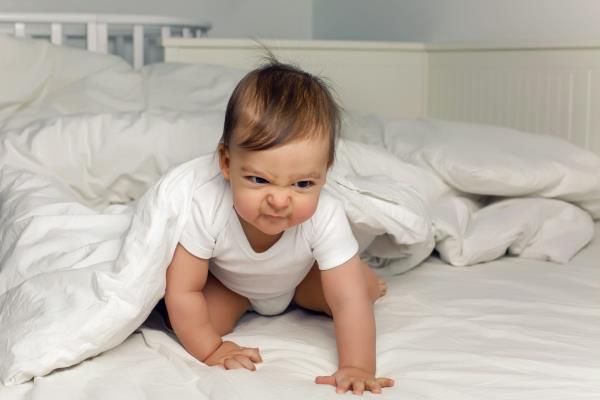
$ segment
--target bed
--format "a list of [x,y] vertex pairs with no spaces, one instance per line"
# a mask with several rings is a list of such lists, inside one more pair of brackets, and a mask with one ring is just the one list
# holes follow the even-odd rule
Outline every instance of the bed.
[[[568,264],[560,265],[546,262],[507,258],[471,268],[451,268],[434,257],[408,273],[387,279],[390,292],[376,306],[378,330],[378,366],[380,373],[394,377],[397,386],[376,397],[384,399],[437,399],[441,398],[466,399],[488,398],[503,399],[539,398],[550,399],[592,399],[598,395],[598,307],[600,242],[597,238]],[[17,386],[2,387],[2,393],[6,399],[62,398],[164,399],[169,398],[191,399],[339,398],[331,388],[315,386],[312,382],[314,376],[335,367],[336,358],[331,323],[324,317],[295,310],[275,319],[248,314],[229,338],[240,343],[261,347],[265,361],[256,373],[210,369],[191,360],[155,316],[117,347],[78,365]]]
[[[379,398],[454,399],[496,398],[592,399],[600,396],[599,273],[600,163],[595,108],[600,95],[593,79],[600,51],[592,46],[560,47],[436,47],[412,43],[266,42],[284,60],[289,59],[330,78],[347,112],[344,133],[328,189],[343,201],[366,258],[389,283],[388,294],[376,304],[378,373],[396,379],[396,387],[384,391]],[[52,46],[43,42],[2,40],[0,46],[17,61],[2,64],[5,91],[1,116],[0,243],[0,344],[1,399],[68,398],[213,398],[217,399],[338,398],[332,387],[314,385],[313,377],[335,370],[336,358],[332,323],[327,318],[297,309],[272,319],[248,313],[228,337],[243,345],[260,347],[265,361],[255,373],[208,368],[188,356],[152,309],[165,285],[159,278],[165,263],[153,246],[166,253],[174,235],[156,234],[175,215],[158,215],[151,235],[136,213],[149,210],[149,197],[162,195],[152,186],[168,169],[215,148],[224,105],[235,81],[260,57],[261,51],[250,41],[165,38],[166,64],[149,65],[135,71],[117,57]],[[503,77],[524,85],[521,107],[513,106],[507,82],[488,87],[490,54],[548,59],[544,71],[553,69],[564,50],[563,60],[587,66],[560,67],[570,78],[556,89],[531,86],[518,72],[498,68]],[[537,90],[556,95],[555,100],[528,106],[527,98],[539,98]],[[466,65],[475,70],[482,55],[481,75],[463,71]],[[463,88],[455,73],[471,77]],[[565,112],[565,119],[554,120],[556,107]],[[561,135],[580,146],[556,138]],[[143,260],[132,268],[131,259]],[[139,247],[139,237],[149,239]]]

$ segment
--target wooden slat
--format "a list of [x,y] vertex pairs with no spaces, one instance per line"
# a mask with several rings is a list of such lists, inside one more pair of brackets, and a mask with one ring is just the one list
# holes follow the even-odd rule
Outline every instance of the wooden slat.
[[87,49],[90,51],[97,51],[97,23],[92,21],[88,22],[87,21],[86,28],[87,32],[86,35],[87,45]]
[[58,23],[52,23],[51,26],[51,42],[56,45],[61,45],[63,41],[63,35],[62,24]]
[[133,68],[138,69],[142,67],[144,63],[144,27],[141,25],[134,25],[133,28]]
[[22,38],[26,36],[26,31],[25,24],[20,22],[18,22],[14,24],[14,36],[18,38]]
[[163,39],[163,40],[168,38],[171,37],[171,28],[168,26],[162,26],[161,29],[161,39]]
[[108,28],[106,23],[97,23],[96,32],[96,44],[97,48],[96,51],[106,54],[108,51]]

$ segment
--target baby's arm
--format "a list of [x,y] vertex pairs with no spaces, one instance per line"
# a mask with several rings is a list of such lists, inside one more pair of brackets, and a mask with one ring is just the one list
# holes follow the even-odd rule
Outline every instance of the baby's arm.
[[199,360],[209,365],[223,365],[227,368],[244,368],[255,370],[254,363],[260,361],[260,356],[257,349],[243,348],[231,342],[224,342],[211,323],[207,303],[202,291],[206,283],[208,274],[208,260],[195,257],[186,250],[181,245],[177,245],[172,261],[167,270],[167,283],[165,297],[165,302],[171,324],[178,338],[189,353]]
[[351,390],[356,394],[361,394],[365,389],[378,394],[382,387],[393,386],[393,380],[385,378],[375,378],[375,323],[372,302],[369,296],[361,259],[355,256],[339,267],[321,271],[321,276],[324,295],[331,310],[335,328],[339,359],[338,371],[334,375],[325,377],[318,377],[316,382],[334,385],[340,393]]

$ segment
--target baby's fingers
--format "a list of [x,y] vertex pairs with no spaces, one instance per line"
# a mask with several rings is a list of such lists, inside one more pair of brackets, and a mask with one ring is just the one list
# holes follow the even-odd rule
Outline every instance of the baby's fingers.
[[315,380],[315,383],[318,384],[326,384],[335,386],[336,384],[336,378],[333,376],[317,376]]
[[378,378],[374,380],[368,380],[366,383],[366,389],[376,394],[381,393],[382,388],[395,386],[394,385],[394,380],[387,378]]
[[337,381],[336,393],[344,393],[348,391],[352,385],[352,380],[351,380],[347,378],[338,378]]
[[253,371],[257,370],[255,366],[250,359],[242,355],[238,355],[225,359],[224,364],[225,369],[229,370],[232,369],[237,369],[244,368]]
[[377,394],[381,393],[381,386],[377,380],[368,380],[366,383],[366,389],[371,392]]
[[248,357],[251,361],[255,363],[259,363],[263,361],[258,348],[243,348],[241,351],[244,356]]
[[387,378],[377,378],[376,380],[378,383],[382,388],[395,386],[394,385],[395,383],[393,379]]
[[359,379],[359,380],[354,381],[352,386],[353,388],[353,394],[358,395],[362,395],[365,389],[365,383],[364,381]]

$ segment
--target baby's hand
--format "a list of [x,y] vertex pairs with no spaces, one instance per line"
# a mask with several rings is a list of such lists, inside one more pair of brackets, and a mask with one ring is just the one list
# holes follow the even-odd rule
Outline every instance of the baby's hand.
[[392,387],[394,384],[394,380],[387,378],[375,378],[374,375],[358,368],[344,367],[339,369],[336,373],[330,376],[319,376],[314,380],[318,384],[328,384],[336,387],[336,393],[344,393],[349,390],[352,390],[353,394],[362,395],[365,390],[370,391],[376,394],[381,393],[381,389],[385,387]]
[[252,371],[256,371],[255,363],[260,363],[262,360],[258,348],[241,347],[230,341],[225,341],[203,362],[209,366],[222,365],[226,370],[233,369],[245,368]]

